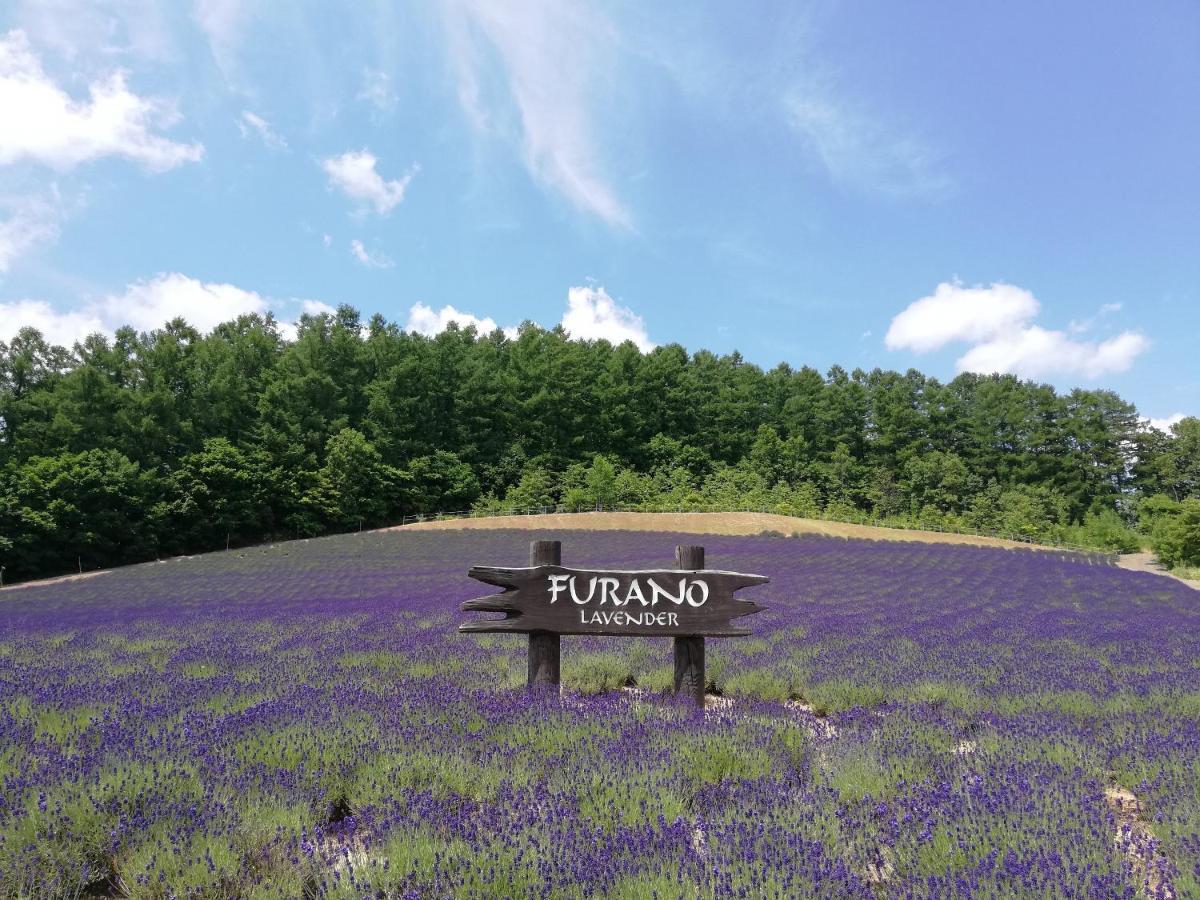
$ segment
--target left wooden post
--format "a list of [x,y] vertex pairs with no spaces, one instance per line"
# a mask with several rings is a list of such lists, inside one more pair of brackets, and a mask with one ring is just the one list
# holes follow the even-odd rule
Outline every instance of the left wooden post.
[[[529,633],[527,691],[551,690],[558,692],[560,683],[560,634],[543,631],[533,631]],[[551,565],[561,565],[561,541],[538,540],[530,542],[530,566]]]

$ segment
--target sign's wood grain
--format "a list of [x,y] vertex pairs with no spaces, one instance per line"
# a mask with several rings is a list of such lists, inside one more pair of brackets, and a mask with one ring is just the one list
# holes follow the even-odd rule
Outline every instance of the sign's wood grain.
[[733,624],[733,620],[763,610],[759,604],[732,596],[739,589],[768,582],[765,576],[715,570],[582,570],[553,565],[541,565],[522,568],[476,566],[469,569],[469,577],[506,589],[500,593],[463,602],[462,611],[505,613],[504,618],[479,619],[460,625],[462,632],[547,632],[567,634],[666,636],[745,636],[752,632]]

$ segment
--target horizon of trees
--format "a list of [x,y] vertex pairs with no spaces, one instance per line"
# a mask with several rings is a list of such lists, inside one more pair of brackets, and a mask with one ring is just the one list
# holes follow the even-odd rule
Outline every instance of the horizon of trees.
[[1193,559],[1189,524],[1200,504],[1200,419],[1185,419],[1167,434],[1144,425],[1134,406],[1108,390],[1068,391],[1007,375],[961,374],[946,384],[918,372],[777,366],[766,371],[734,353],[723,356],[670,344],[643,354],[630,342],[578,341],[526,322],[515,339],[452,326],[432,339],[342,305],[335,313],[302,317],[295,341],[285,340],[272,316],[245,315],[202,334],[179,318],[148,334],[124,328],[111,337],[95,334],[69,349],[48,344],[33,328],[0,345],[0,559],[9,581],[257,542],[388,524],[408,515],[454,510],[546,505],[711,508],[747,505],[803,515],[823,514],[999,532],[1129,550],[1141,540],[1131,529],[1179,531],[1166,554],[1182,565]]

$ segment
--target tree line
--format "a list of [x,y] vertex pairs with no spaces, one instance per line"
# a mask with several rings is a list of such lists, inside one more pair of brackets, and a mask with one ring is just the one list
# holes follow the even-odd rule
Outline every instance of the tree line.
[[[1184,420],[1165,433],[1143,425],[1134,406],[1110,391],[1075,389],[1068,393],[1014,376],[962,374],[946,384],[921,373],[755,366],[737,354],[691,353],[674,343],[643,354],[632,344],[571,340],[565,333],[525,323],[514,338],[453,327],[429,338],[343,305],[336,313],[302,317],[292,341],[271,316],[245,315],[202,334],[179,318],[148,334],[126,328],[61,348],[27,327],[0,349],[0,560],[13,580],[291,537],[371,527],[444,510],[596,505],[694,509],[750,506],[792,513],[991,531],[1129,550],[1155,529],[1177,531],[1200,504],[1200,420]],[[1192,551],[1185,525],[1180,550],[1167,550],[1185,564]]]

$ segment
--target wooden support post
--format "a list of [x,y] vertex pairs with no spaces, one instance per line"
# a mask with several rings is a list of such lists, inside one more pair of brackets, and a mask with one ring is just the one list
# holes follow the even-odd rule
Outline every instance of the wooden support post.
[[[546,690],[558,691],[560,683],[560,652],[561,640],[559,634],[545,631],[534,631],[529,633],[527,691]],[[549,565],[561,565],[561,541],[538,540],[530,542],[530,566]]]
[[[703,636],[676,636],[674,640],[674,689],[676,694],[688,697],[699,707],[703,709],[706,683],[705,666],[705,640]],[[681,545],[676,547],[676,564],[680,570],[700,570],[704,568],[704,550],[702,546]]]

